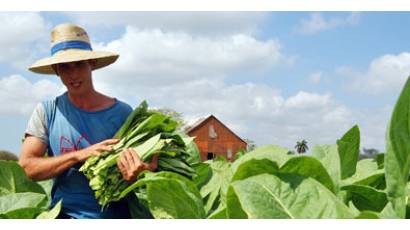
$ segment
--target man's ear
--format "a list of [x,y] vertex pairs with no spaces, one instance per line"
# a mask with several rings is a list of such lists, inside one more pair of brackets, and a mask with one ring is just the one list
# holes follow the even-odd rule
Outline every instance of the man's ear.
[[56,64],[55,64],[51,65],[51,66],[57,76],[59,76],[57,69],[57,68]]
[[95,59],[90,59],[92,60],[88,60],[88,61],[90,65],[92,70],[94,70],[95,69],[97,64],[97,60]]

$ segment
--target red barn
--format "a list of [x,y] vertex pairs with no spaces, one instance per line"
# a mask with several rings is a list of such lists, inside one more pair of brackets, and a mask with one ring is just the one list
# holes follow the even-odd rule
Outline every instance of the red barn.
[[229,160],[232,160],[237,152],[237,151],[241,149],[246,150],[247,146],[247,143],[232,131],[214,116],[210,115],[208,118],[202,119],[197,122],[191,127],[186,131],[189,136],[195,136],[195,142],[198,146],[202,161],[215,158],[217,156],[222,156]]

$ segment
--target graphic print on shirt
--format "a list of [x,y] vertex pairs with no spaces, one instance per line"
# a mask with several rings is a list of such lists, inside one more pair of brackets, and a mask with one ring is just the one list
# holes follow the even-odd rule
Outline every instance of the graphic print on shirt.
[[60,136],[60,153],[62,154],[66,153],[80,150],[91,145],[91,142],[85,133],[82,133],[80,137],[77,138],[77,140],[73,141],[66,137],[62,136]]

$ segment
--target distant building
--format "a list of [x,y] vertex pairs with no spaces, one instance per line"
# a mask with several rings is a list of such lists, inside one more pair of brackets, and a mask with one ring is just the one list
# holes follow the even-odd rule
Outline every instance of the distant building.
[[248,144],[214,116],[212,114],[208,117],[200,120],[195,123],[189,128],[185,131],[190,136],[195,136],[195,142],[199,149],[201,156],[202,161],[215,158],[217,156],[222,156],[229,160],[232,160],[237,152],[237,151],[241,149],[246,150]]

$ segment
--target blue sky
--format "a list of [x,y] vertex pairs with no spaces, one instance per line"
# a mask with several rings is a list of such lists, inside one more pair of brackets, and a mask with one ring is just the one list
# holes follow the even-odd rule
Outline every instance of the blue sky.
[[145,98],[152,107],[165,107],[180,111],[189,124],[212,113],[243,138],[254,140],[258,145],[276,144],[291,148],[301,139],[306,139],[310,146],[317,144],[332,144],[355,124],[359,125],[362,135],[362,147],[384,150],[384,135],[386,126],[396,99],[410,71],[410,54],[408,50],[410,31],[402,27],[410,23],[410,14],[405,12],[74,12],[1,12],[0,21],[4,27],[0,32],[7,35],[0,39],[0,46],[4,52],[0,56],[0,102],[3,106],[0,111],[0,125],[5,132],[0,133],[0,148],[19,154],[21,136],[32,111],[37,103],[54,97],[64,92],[64,88],[57,77],[33,74],[25,69],[37,59],[49,55],[49,34],[52,28],[60,23],[71,22],[83,26],[91,37],[94,48],[120,53],[120,59],[111,66],[94,72],[94,81],[97,89],[135,106]]

